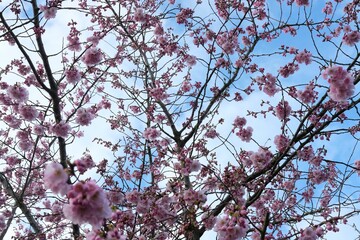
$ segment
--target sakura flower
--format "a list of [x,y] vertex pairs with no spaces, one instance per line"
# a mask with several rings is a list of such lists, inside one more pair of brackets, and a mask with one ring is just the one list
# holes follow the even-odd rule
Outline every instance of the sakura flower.
[[246,128],[241,128],[236,134],[241,140],[246,142],[250,142],[251,140],[253,129],[253,128],[249,126],[245,129]]
[[68,135],[71,129],[70,125],[67,123],[63,121],[61,122],[60,122],[50,128],[51,132],[52,132],[58,137],[66,138]]
[[338,102],[345,101],[353,95],[355,86],[354,85],[354,78],[345,70],[340,66],[331,66],[333,67],[328,67],[323,73],[323,77],[328,80],[328,81],[330,85],[329,95],[331,99]]
[[276,111],[276,116],[281,120],[286,120],[290,114],[291,110],[291,108],[288,102],[286,101],[282,101],[276,106],[275,113]]
[[66,183],[69,177],[65,170],[63,168],[61,164],[54,162],[51,163],[46,165],[44,173],[44,181],[45,187],[49,189],[56,194],[58,194],[65,195],[70,189],[70,185]]
[[152,127],[145,129],[143,135],[146,139],[152,141],[150,140],[155,140],[157,138],[161,135],[160,131],[154,128],[150,128]]
[[19,112],[22,117],[26,120],[28,121],[32,121],[36,119],[39,115],[39,113],[36,108],[32,106],[22,105],[19,108]]
[[67,81],[72,84],[76,84],[81,79],[81,75],[79,71],[75,68],[71,68],[73,69],[66,70],[65,73]]
[[225,216],[221,218],[218,218],[214,227],[214,229],[218,234],[218,239],[221,240],[228,240],[241,239],[246,236],[247,231],[249,227],[247,222],[245,218],[241,218],[238,220],[229,217],[229,216]]
[[355,161],[354,166],[355,164],[356,171],[359,176],[360,176],[360,160],[356,160],[358,161]]
[[360,41],[360,32],[358,31],[352,31],[348,33],[345,33],[344,37],[343,35],[343,40],[344,44],[348,45],[349,46],[353,46],[358,42]]
[[276,137],[275,135],[274,142],[275,144],[277,149],[281,152],[284,152],[288,146],[290,141],[286,136],[282,135],[277,135]]
[[22,140],[24,141],[19,141],[19,146],[21,150],[26,152],[27,151],[31,150],[33,147],[33,143],[29,140]]
[[64,217],[76,224],[80,224],[89,223],[93,228],[98,229],[101,225],[104,219],[111,217],[111,209],[109,205],[109,202],[103,189],[98,186],[94,181],[91,180],[86,182],[79,182],[74,185],[67,195],[69,199],[69,204],[65,204],[63,208]]
[[216,138],[218,135],[218,134],[215,129],[212,128],[208,130],[204,135],[206,137],[212,139]]
[[75,160],[74,163],[76,166],[78,170],[81,174],[85,172],[85,171],[94,167],[95,165],[95,164],[91,156],[92,155],[86,154],[84,156],[79,159]]
[[300,52],[296,55],[295,60],[299,63],[305,63],[307,65],[311,63],[312,59],[311,60],[312,55],[311,53],[306,51],[301,51],[303,52]]
[[309,4],[309,0],[295,0],[296,4],[299,6],[308,6]]
[[19,103],[26,102],[28,99],[29,94],[27,89],[17,84],[16,85],[10,86],[7,89],[7,94],[14,100]]
[[93,66],[101,62],[102,58],[102,54],[100,50],[100,49],[92,47],[92,48],[87,49],[87,50],[84,55],[82,59],[83,62],[88,66]]
[[134,20],[141,23],[145,23],[146,21],[146,16],[144,12],[144,9],[142,8],[137,8],[134,13]]
[[312,229],[314,228],[309,227],[305,229],[302,233],[300,238],[298,239],[301,240],[316,240],[318,237],[316,233],[317,232]]
[[44,13],[44,18],[46,19],[50,19],[55,18],[57,12],[57,8],[55,7],[50,7],[41,5],[39,6],[40,10]]
[[81,108],[77,111],[76,123],[77,123],[82,126],[88,126],[95,117],[96,116],[92,113],[91,109],[87,109]]

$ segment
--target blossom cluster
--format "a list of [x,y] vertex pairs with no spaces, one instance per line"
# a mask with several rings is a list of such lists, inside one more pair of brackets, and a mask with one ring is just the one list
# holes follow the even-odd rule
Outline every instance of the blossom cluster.
[[92,180],[85,182],[79,182],[75,184],[72,188],[67,194],[69,200],[69,204],[65,204],[63,208],[63,212],[65,217],[73,222],[73,223],[78,224],[89,223],[92,227],[96,229],[100,227],[104,219],[111,217],[111,211],[108,200],[104,191],[93,181]]
[[217,219],[214,229],[218,234],[218,239],[223,240],[229,240],[240,239],[246,236],[247,231],[249,227],[246,219],[241,217],[239,218],[232,217],[232,218],[226,215],[226,216]]
[[250,142],[252,136],[253,128],[249,126],[246,128],[243,127],[246,125],[246,119],[241,117],[236,117],[233,124],[234,128],[234,129],[238,128],[240,129],[236,132],[236,136],[238,136],[241,140],[246,142]]
[[333,66],[325,69],[323,73],[323,77],[328,80],[328,81],[330,85],[329,95],[332,100],[339,102],[345,101],[353,95],[355,86],[354,85],[354,80],[352,76],[345,70],[340,66]]
[[46,188],[50,189],[53,193],[58,194],[64,195],[70,190],[70,186],[67,182],[69,177],[65,170],[64,169],[61,164],[54,162],[51,163],[46,165],[44,173],[44,183]]

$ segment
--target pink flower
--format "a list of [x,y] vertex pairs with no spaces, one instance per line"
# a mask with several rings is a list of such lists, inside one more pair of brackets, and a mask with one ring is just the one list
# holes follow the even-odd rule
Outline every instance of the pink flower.
[[67,38],[68,42],[69,42],[68,46],[69,50],[74,51],[80,51],[81,49],[81,45],[80,40],[78,36],[69,35]]
[[322,10],[325,14],[329,15],[332,14],[333,10],[333,6],[332,2],[328,1],[330,2],[326,2],[325,6]]
[[109,202],[103,189],[96,185],[94,181],[91,180],[86,182],[79,182],[74,185],[67,195],[69,199],[69,204],[65,204],[63,208],[63,212],[65,217],[73,222],[73,223],[78,224],[89,223],[92,227],[96,229],[100,227],[104,219],[111,217],[111,210],[109,204]]
[[296,4],[299,6],[308,6],[309,4],[309,0],[295,0]]
[[160,131],[154,128],[150,128],[152,127],[145,129],[143,133],[144,138],[150,141],[154,140],[160,136],[161,135]]
[[246,142],[250,142],[251,140],[253,129],[253,128],[249,126],[245,129],[246,128],[241,128],[236,134],[242,141]]
[[22,117],[26,120],[28,121],[32,121],[36,119],[39,115],[39,113],[36,108],[32,106],[23,105],[19,107],[19,112]]
[[185,61],[189,67],[191,67],[195,65],[196,63],[196,57],[192,55],[188,55],[185,57]]
[[56,135],[54,136],[65,138],[67,137],[71,129],[71,126],[67,123],[63,121],[55,125],[50,128],[51,132],[52,132]]
[[32,142],[29,140],[21,140],[23,141],[19,141],[19,146],[21,150],[27,152],[25,151],[30,151],[34,146]]
[[181,88],[182,91],[185,92],[189,92],[191,90],[192,86],[190,82],[186,80],[186,81],[183,82]]
[[144,9],[142,8],[137,8],[134,13],[134,20],[141,23],[145,23],[146,21],[146,16],[144,12]]
[[343,40],[344,44],[348,45],[349,46],[354,46],[356,43],[360,41],[360,32],[356,31],[352,31],[348,33],[345,33],[344,37],[343,35]]
[[100,50],[100,49],[92,47],[92,48],[87,49],[87,50],[84,55],[82,59],[83,62],[88,66],[93,66],[101,62],[102,58],[102,54]]
[[76,84],[81,79],[81,75],[79,71],[75,68],[71,68],[73,69],[66,70],[65,73],[67,81],[72,84]]
[[81,174],[88,170],[89,169],[93,168],[95,165],[95,164],[91,156],[92,155],[86,154],[84,156],[79,159],[75,160],[74,163],[76,166],[78,170]]
[[57,8],[55,7],[51,7],[40,5],[39,7],[42,12],[43,10],[44,16],[45,19],[50,19],[55,18],[57,12]]
[[95,116],[91,111],[91,109],[87,109],[81,108],[77,111],[76,123],[77,123],[82,126],[88,126],[95,117]]
[[218,135],[218,134],[215,129],[210,129],[203,135],[206,137],[212,139],[216,138]]
[[236,218],[231,218],[227,215],[221,218],[218,218],[214,227],[214,232],[215,230],[218,234],[218,239],[224,240],[228,240],[241,239],[246,236],[247,231],[249,227],[246,219],[244,218],[234,219]]
[[358,161],[355,161],[354,165],[356,169],[357,174],[360,176],[360,160],[356,160]]
[[245,126],[247,121],[246,120],[246,119],[242,117],[238,117],[238,115],[235,119],[233,124],[234,128],[241,128]]
[[312,55],[311,53],[306,51],[301,51],[303,52],[300,52],[296,55],[295,60],[299,63],[306,63],[304,64],[309,65],[311,63],[312,59],[311,60]]
[[24,102],[26,102],[28,99],[29,94],[26,88],[22,87],[17,84],[13,86],[9,86],[7,89],[7,92],[10,97],[14,100],[19,103]]
[[275,144],[277,149],[281,152],[284,152],[288,146],[290,141],[286,136],[282,135],[277,135],[276,137],[275,135],[274,142]]
[[63,168],[61,164],[54,162],[53,162],[46,165],[44,173],[44,181],[45,187],[49,189],[56,194],[58,194],[65,195],[68,191],[70,189],[70,185],[68,184],[67,183],[69,177],[68,175]]
[[301,240],[316,240],[318,237],[316,233],[312,227],[309,227],[305,229],[302,233],[300,238],[298,239]]
[[194,12],[192,9],[188,8],[183,8],[182,10],[181,8],[180,14],[179,12],[176,16],[176,22],[179,24],[187,24],[188,22],[187,18],[188,19],[191,18]]
[[355,86],[354,85],[354,80],[352,76],[345,70],[340,66],[335,66],[331,67],[328,67],[323,73],[323,77],[328,80],[328,81],[330,85],[329,95],[331,99],[338,102],[345,101],[353,95]]
[[314,103],[317,96],[317,92],[314,91],[314,89],[315,87],[313,82],[312,82],[304,88],[306,89],[302,91],[300,89],[297,93],[297,96],[302,102],[306,104],[310,103]]
[[275,113],[276,111],[276,116],[281,120],[286,120],[290,114],[291,110],[291,108],[288,102],[286,101],[282,101],[276,106]]

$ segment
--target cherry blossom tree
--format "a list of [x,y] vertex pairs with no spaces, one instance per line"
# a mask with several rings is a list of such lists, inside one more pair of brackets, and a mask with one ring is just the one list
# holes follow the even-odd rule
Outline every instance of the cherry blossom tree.
[[[359,0],[296,1],[234,0],[185,1],[175,0],[81,0],[69,1],[3,0],[0,9],[0,48],[1,54],[0,77],[0,161],[1,165],[0,176],[0,238],[31,239],[247,239],[321,239],[341,230],[341,225],[355,219],[360,211],[358,178],[360,174],[360,162],[357,158],[360,116],[359,109],[359,54],[360,29],[358,16],[360,5]],[[96,144],[93,148],[81,142],[89,138]],[[341,147],[346,154],[335,154]],[[355,224],[351,231],[358,231]]]

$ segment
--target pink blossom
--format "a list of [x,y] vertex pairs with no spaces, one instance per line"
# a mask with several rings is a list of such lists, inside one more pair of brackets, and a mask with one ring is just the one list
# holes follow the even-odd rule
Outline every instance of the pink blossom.
[[76,123],[82,126],[88,126],[95,117],[96,116],[92,113],[91,109],[80,108],[79,110],[78,108],[76,119]]
[[311,60],[312,55],[309,51],[308,53],[305,49],[305,51],[300,52],[296,55],[295,60],[299,63],[306,63],[304,64],[309,65],[311,63],[312,59]]
[[245,129],[246,128],[241,128],[236,134],[241,140],[246,142],[250,142],[251,140],[253,129],[253,128],[249,126]]
[[189,67],[191,67],[195,65],[196,63],[196,57],[192,55],[188,55],[185,57],[185,61]]
[[244,218],[234,219],[236,218],[231,218],[227,215],[221,218],[218,218],[214,227],[214,232],[215,230],[218,234],[218,239],[221,240],[228,240],[241,239],[246,236],[247,231],[249,227],[246,219]]
[[272,159],[273,155],[268,149],[260,147],[257,152],[250,152],[249,160],[251,161],[252,166],[256,167],[254,168],[257,169],[262,169],[267,166],[271,159]]
[[40,5],[39,8],[44,14],[44,18],[47,19],[51,19],[56,17],[57,9],[56,7],[51,7]]
[[329,95],[331,99],[338,102],[345,101],[353,95],[355,86],[354,85],[354,80],[352,76],[345,70],[340,66],[332,66],[332,67],[325,68],[327,69],[323,72],[323,77],[328,80],[328,81],[330,85]]
[[155,27],[154,32],[155,35],[160,36],[164,34],[164,30],[162,26],[159,24],[158,23]]
[[277,149],[281,152],[284,152],[288,146],[290,141],[286,136],[282,135],[277,135],[276,137],[275,135],[274,142],[275,144]]
[[176,16],[176,22],[179,24],[186,24],[188,23],[187,19],[191,18],[193,14],[194,11],[192,9],[188,8],[183,8],[182,10],[181,8],[180,14],[179,12]]
[[29,140],[21,140],[23,141],[19,141],[19,146],[21,150],[27,152],[25,151],[30,151],[34,146],[33,142],[32,142]]
[[82,61],[88,66],[93,66],[101,62],[102,58],[103,58],[100,49],[94,47],[90,47],[92,48],[87,49],[83,57],[82,56]]
[[39,113],[35,107],[26,105],[21,105],[19,108],[19,112],[22,117],[26,120],[28,121],[32,121],[36,119],[39,115]]
[[65,138],[67,137],[71,129],[71,126],[67,123],[63,121],[56,124],[54,126],[50,127],[50,131],[56,135],[54,136]]
[[10,86],[7,88],[7,92],[10,97],[14,100],[19,103],[24,102],[26,102],[28,99],[29,94],[27,89],[16,84],[17,85]]
[[245,126],[247,121],[246,120],[246,119],[242,117],[238,117],[238,115],[235,119],[233,124],[234,128],[241,128]]
[[344,43],[345,44],[349,46],[353,46],[358,42],[360,41],[360,32],[358,31],[352,31],[348,33],[344,33],[346,34],[344,35],[342,40]]
[[333,10],[333,6],[332,2],[328,1],[330,2],[326,2],[325,6],[322,10],[325,14],[329,15],[332,14]]
[[181,88],[182,91],[185,92],[189,92],[191,90],[192,86],[190,82],[186,80],[186,81],[183,82]]
[[360,160],[356,160],[358,161],[355,161],[354,165],[356,169],[357,174],[360,176]]
[[191,189],[189,189],[184,191],[184,200],[186,204],[190,206],[193,205],[197,205],[202,204],[206,202],[206,196],[203,191],[198,191]]
[[313,103],[315,102],[317,96],[317,92],[314,91],[314,89],[315,87],[313,82],[312,82],[308,85],[307,85],[303,91],[301,90],[297,91],[297,96],[302,102],[306,104]]
[[312,227],[309,227],[305,229],[302,233],[300,238],[298,239],[301,240],[316,240],[318,237],[316,233]]
[[280,67],[279,72],[282,77],[286,78],[295,73],[299,68],[298,64],[290,63],[284,66],[285,67]]
[[34,133],[39,136],[43,135],[45,131],[45,127],[41,125],[35,125],[33,128]]
[[134,13],[134,20],[141,23],[145,23],[146,21],[146,16],[144,12],[144,9],[142,8],[137,8]]
[[18,129],[20,126],[22,122],[21,120],[17,118],[12,115],[5,115],[3,118],[4,121],[12,128]]
[[276,107],[275,112],[277,117],[281,120],[285,120],[289,117],[291,110],[291,108],[288,102],[286,101],[281,101]]
[[79,182],[74,185],[67,195],[69,199],[69,203],[64,205],[63,210],[64,216],[71,221],[76,224],[80,224],[89,223],[93,228],[97,229],[101,226],[104,219],[111,217],[111,211],[108,200],[105,193],[94,181],[91,180],[86,182]]
[[69,42],[68,45],[69,50],[74,51],[80,51],[82,49],[81,46],[80,40],[78,36],[69,35],[67,38],[68,42]]
[[79,172],[82,174],[89,169],[93,168],[95,165],[95,163],[92,158],[91,155],[87,154],[84,155],[84,156],[79,159],[75,160],[74,163],[76,166]]
[[145,129],[143,133],[144,138],[150,141],[154,140],[159,137],[160,137],[161,134],[159,130],[150,127],[150,128]]
[[296,4],[299,6],[308,6],[309,4],[309,0],[295,0]]
[[45,187],[49,189],[56,194],[58,194],[65,195],[68,191],[70,189],[70,185],[67,184],[68,179],[69,177],[65,170],[63,168],[61,164],[54,162],[50,162],[52,163],[47,164],[44,171],[44,181]]
[[206,137],[212,139],[216,138],[218,135],[218,134],[215,129],[210,129],[203,135]]
[[71,68],[73,69],[69,69],[65,71],[66,78],[68,82],[72,84],[76,84],[81,79],[81,75],[79,71],[75,68]]

